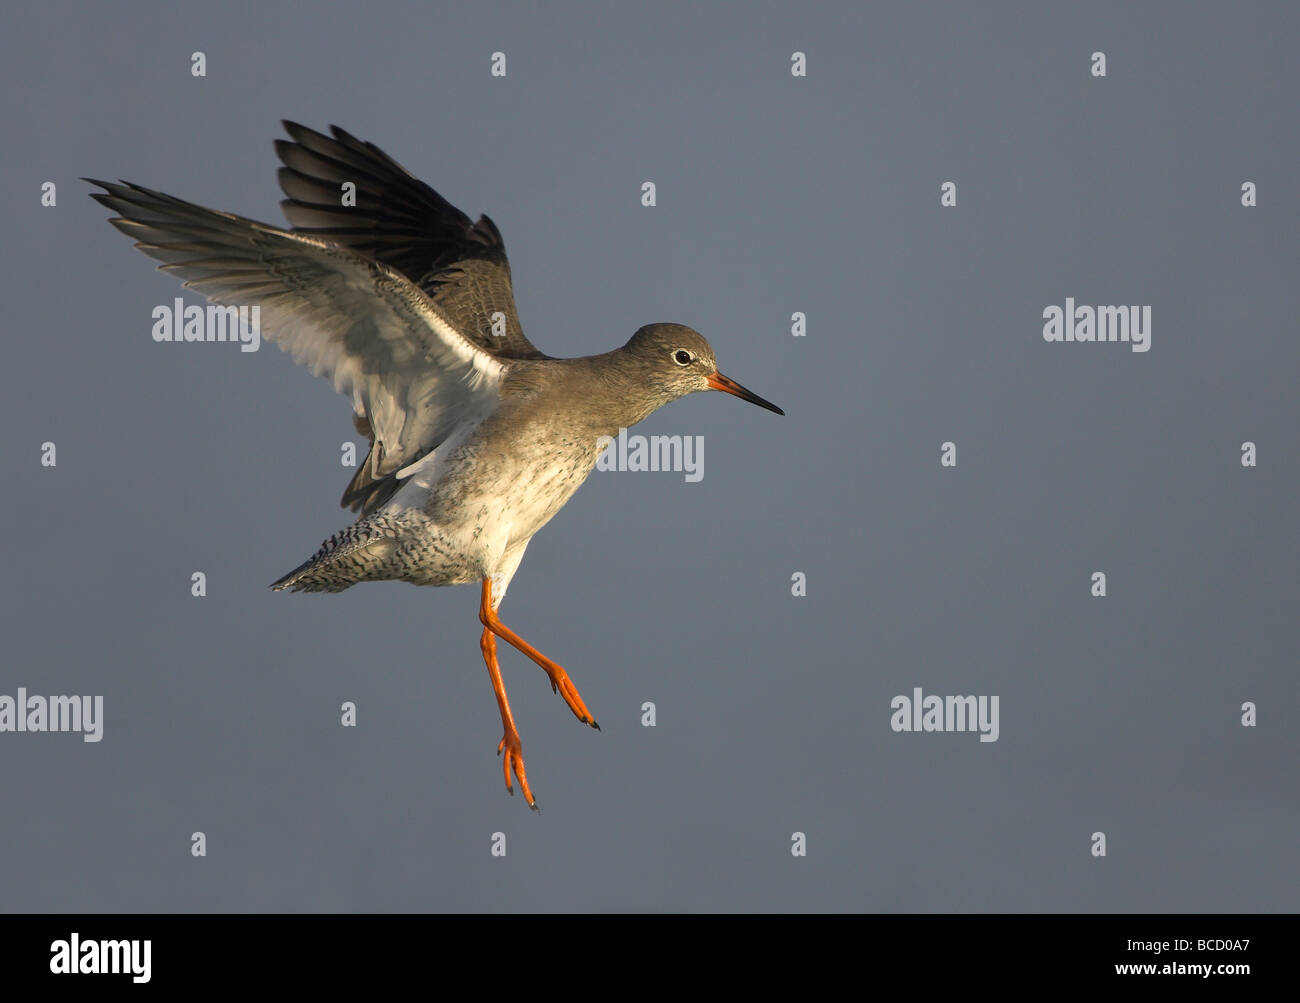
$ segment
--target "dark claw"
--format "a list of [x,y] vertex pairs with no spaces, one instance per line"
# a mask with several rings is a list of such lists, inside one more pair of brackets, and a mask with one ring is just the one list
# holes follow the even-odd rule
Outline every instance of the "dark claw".
[[590,723],[593,728],[598,731],[602,731],[599,725],[593,718]]

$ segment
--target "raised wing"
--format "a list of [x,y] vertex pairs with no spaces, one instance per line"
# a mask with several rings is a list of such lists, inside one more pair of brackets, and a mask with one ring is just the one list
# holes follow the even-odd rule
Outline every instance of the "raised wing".
[[[292,140],[276,140],[276,151],[285,166],[278,171],[278,180],[287,198],[280,203],[295,231],[348,247],[399,271],[433,299],[464,335],[489,353],[507,359],[546,359],[524,336],[515,307],[509,266],[502,239],[494,223],[485,215],[472,223],[470,218],[372,144],[360,141],[338,126],[331,126],[332,138],[296,123],[282,122]],[[343,184],[355,184],[355,205],[345,204]]]
[[260,306],[261,334],[351,398],[359,426],[376,440],[370,456],[345,494],[343,504],[370,510],[387,499],[398,487],[396,473],[436,447],[462,422],[477,422],[495,406],[505,364],[465,337],[442,309],[393,268],[315,237],[292,233],[234,215],[207,209],[137,185],[87,180],[105,190],[91,196],[118,215],[109,221],[170,273],[215,304]]

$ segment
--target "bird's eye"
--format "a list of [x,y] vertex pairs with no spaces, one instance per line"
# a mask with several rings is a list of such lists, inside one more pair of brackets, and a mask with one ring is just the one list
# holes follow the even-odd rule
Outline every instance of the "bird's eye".
[[685,350],[677,350],[673,356],[675,362],[681,366],[687,366],[694,360],[694,356],[689,352]]

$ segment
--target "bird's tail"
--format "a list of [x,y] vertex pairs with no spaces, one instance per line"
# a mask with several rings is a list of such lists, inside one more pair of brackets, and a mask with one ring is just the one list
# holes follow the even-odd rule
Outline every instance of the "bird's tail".
[[270,585],[270,589],[315,592],[340,592],[361,581],[382,580],[387,560],[397,546],[396,535],[380,526],[363,521],[338,532],[323,542],[314,556]]

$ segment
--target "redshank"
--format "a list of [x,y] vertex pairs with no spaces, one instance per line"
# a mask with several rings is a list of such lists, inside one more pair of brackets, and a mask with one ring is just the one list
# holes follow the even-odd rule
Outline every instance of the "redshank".
[[260,306],[261,333],[351,399],[357,431],[370,439],[369,453],[346,488],[340,504],[360,514],[354,524],[328,538],[310,559],[272,584],[272,589],[336,593],[360,582],[394,580],[429,586],[481,583],[481,647],[505,730],[499,746],[507,790],[513,795],[512,772],[531,808],[536,806],[497,658],[498,636],[538,664],[580,722],[599,727],[566,671],[505,626],[497,612],[531,537],[555,515],[594,468],[605,442],[670,401],[696,391],[721,390],[782,415],[781,409],[719,373],[710,343],[688,326],[661,323],[641,327],[624,346],[597,356],[563,359],[543,355],[524,335],[517,316],[501,232],[487,216],[472,220],[376,147],[332,126],[331,137],[286,120],[288,139],[275,142],[290,231],[200,206],[130,183],[90,182],[102,189],[91,196],[117,214],[109,221],[186,285],[220,306]]

